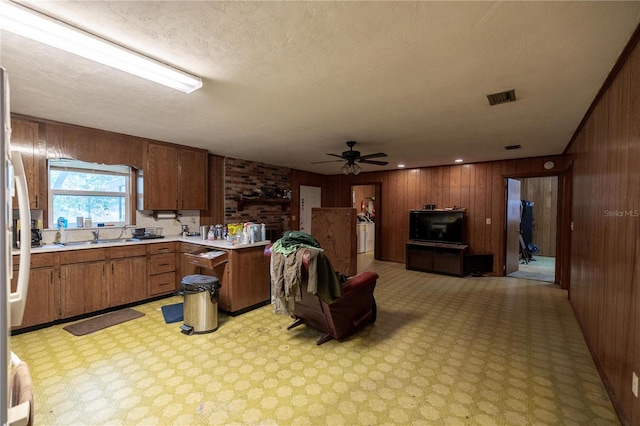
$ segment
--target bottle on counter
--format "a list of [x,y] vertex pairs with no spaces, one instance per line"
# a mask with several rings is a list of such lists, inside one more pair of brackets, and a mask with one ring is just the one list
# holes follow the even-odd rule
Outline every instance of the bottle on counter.
[[214,225],[210,225],[207,237],[207,239],[211,241],[215,240],[215,230]]
[[261,241],[266,241],[266,226],[263,222],[261,225]]
[[248,223],[244,223],[243,230],[243,244],[249,244],[250,240],[249,228],[249,224]]
[[85,228],[91,228],[92,226],[92,218],[90,217],[86,217],[84,220],[84,224]]

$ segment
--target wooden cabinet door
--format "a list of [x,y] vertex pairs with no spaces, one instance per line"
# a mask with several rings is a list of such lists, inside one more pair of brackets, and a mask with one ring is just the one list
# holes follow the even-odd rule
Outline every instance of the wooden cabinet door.
[[[39,131],[37,123],[13,119],[11,124],[12,126],[12,132],[11,139],[12,149],[19,149],[22,159],[25,171],[30,204],[30,208],[35,209],[42,209],[45,201],[40,192],[40,159],[38,145],[38,133]],[[13,208],[18,209],[16,196],[13,201]]]
[[149,210],[174,210],[178,209],[178,149],[164,145],[149,143],[147,153],[146,170],[144,170],[144,209]]
[[146,256],[141,257],[123,258],[110,261],[110,273],[109,277],[110,303],[111,307],[118,306],[146,299],[147,297],[147,285],[146,281],[147,273],[147,263]]
[[[57,300],[56,296],[57,294],[54,281],[54,271],[53,267],[31,269],[29,279],[29,287],[22,324],[13,328],[22,328],[47,323],[56,320],[58,317]],[[14,271],[11,286],[12,291],[16,291],[18,272]]]
[[264,247],[257,247],[238,250],[230,250],[229,259],[226,270],[228,273],[222,277],[222,286],[220,295],[222,301],[227,296],[230,311],[234,312],[270,300],[270,293],[269,258],[264,255],[263,251]]
[[105,288],[105,261],[98,262],[78,263],[73,264],[61,265],[60,273],[61,275],[61,317],[66,318],[104,309],[108,306]]
[[206,152],[181,149],[179,152],[179,174],[178,209],[195,210],[207,210],[207,183],[208,157]]

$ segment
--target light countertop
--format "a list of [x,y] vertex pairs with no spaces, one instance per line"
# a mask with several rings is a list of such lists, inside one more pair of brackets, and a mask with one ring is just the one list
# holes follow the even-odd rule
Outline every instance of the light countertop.
[[[78,250],[126,246],[145,244],[150,244],[172,242],[181,242],[195,244],[216,249],[229,250],[238,250],[255,247],[262,247],[271,244],[269,240],[259,242],[252,244],[231,245],[223,240],[216,240],[212,241],[206,240],[202,240],[200,236],[186,237],[179,235],[175,236],[166,236],[163,238],[135,241],[117,241],[111,242],[107,241],[93,244],[63,245],[53,244],[47,244],[40,247],[31,248],[31,254],[56,252],[74,250]],[[13,248],[12,255],[19,255],[19,250]]]

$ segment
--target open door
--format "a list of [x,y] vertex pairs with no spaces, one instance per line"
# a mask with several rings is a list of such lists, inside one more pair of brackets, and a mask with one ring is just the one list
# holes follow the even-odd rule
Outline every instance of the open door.
[[505,256],[505,276],[518,271],[520,254],[519,255],[520,239],[521,201],[521,184],[519,180],[508,178],[506,186],[506,233]]
[[299,189],[300,193],[299,220],[299,230],[311,234],[312,209],[321,207],[321,187],[301,185]]

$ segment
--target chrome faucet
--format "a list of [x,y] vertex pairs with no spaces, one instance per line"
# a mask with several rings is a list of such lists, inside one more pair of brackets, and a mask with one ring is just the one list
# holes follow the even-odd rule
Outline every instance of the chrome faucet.
[[90,231],[92,232],[94,238],[94,242],[95,241],[97,242],[99,238],[99,230],[94,230]]

